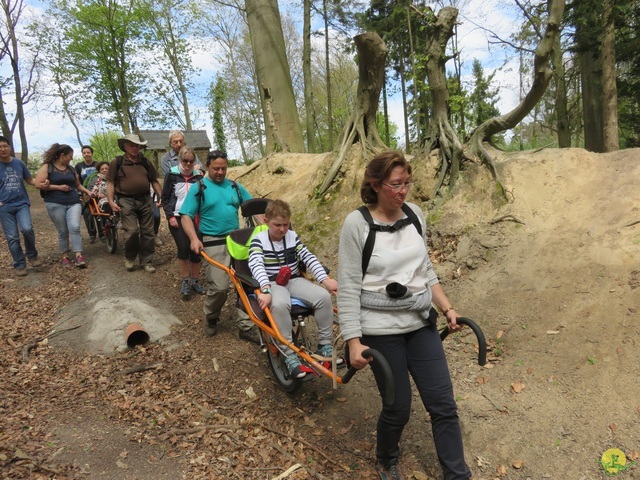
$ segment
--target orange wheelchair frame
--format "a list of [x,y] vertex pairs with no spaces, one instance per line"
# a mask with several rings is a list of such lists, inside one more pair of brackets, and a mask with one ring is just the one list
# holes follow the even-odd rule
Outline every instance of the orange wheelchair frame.
[[117,227],[119,219],[117,214],[102,212],[95,197],[91,197],[87,203],[95,227],[97,232],[102,232],[106,240],[106,244],[108,252],[114,254],[117,250]]
[[[358,370],[351,366],[342,377],[336,373],[336,359],[325,359],[309,352],[294,343],[287,341],[282,335],[268,307],[263,310],[267,321],[260,320],[255,313],[244,287],[244,283],[254,288],[256,296],[260,291],[254,279],[214,260],[203,251],[199,252],[205,260],[213,266],[219,268],[227,273],[234,286],[240,301],[249,317],[260,329],[262,342],[261,349],[269,355],[277,357],[282,354],[274,341],[290,348],[317,374],[326,376],[332,380],[335,388],[340,384],[346,384]],[[389,366],[383,356],[371,348],[362,353],[366,357],[372,357],[374,361],[379,362],[383,369],[385,380],[384,403],[393,404],[394,393],[393,380]],[[304,381],[293,379],[287,383],[280,380],[274,366],[272,365],[276,379],[282,388],[288,393],[295,393]],[[332,369],[327,368],[326,362],[332,360]]]

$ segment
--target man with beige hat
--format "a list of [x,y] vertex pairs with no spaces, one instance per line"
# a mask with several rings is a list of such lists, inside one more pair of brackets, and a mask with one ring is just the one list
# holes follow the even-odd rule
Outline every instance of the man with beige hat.
[[136,267],[136,259],[146,272],[155,273],[155,267],[151,264],[155,248],[153,224],[152,201],[150,194],[150,185],[157,194],[157,198],[161,198],[162,190],[158,180],[158,173],[156,169],[141,152],[142,148],[146,146],[147,142],[141,140],[137,134],[127,134],[123,137],[118,139],[118,146],[125,154],[117,157],[111,162],[107,178],[107,199],[113,211],[120,213],[120,224],[124,234],[125,266],[128,271],[133,271]]

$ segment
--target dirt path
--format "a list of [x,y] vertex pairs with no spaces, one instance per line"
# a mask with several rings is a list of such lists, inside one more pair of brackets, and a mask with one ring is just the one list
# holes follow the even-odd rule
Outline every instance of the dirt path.
[[[286,478],[373,479],[372,475],[376,418],[379,402],[369,373],[358,374],[351,384],[334,391],[325,379],[306,383],[294,398],[286,395],[274,384],[265,358],[254,345],[238,340],[231,308],[226,310],[219,335],[211,340],[202,335],[201,299],[181,302],[169,234],[156,256],[157,274],[126,273],[120,256],[108,255],[100,245],[87,246],[89,269],[68,271],[56,266],[54,231],[39,198],[34,197],[34,221],[45,268],[20,280],[6,274],[0,283],[0,470],[4,478],[271,479],[298,463],[304,466]],[[491,200],[493,189],[482,169],[467,168],[454,198],[432,215],[431,237],[438,275],[458,309],[482,325],[490,344],[490,364],[484,369],[475,364],[475,344],[468,333],[448,338],[446,346],[463,428],[467,460],[477,480],[526,479],[594,480],[607,478],[598,462],[605,451],[617,447],[628,456],[628,469],[619,471],[617,479],[640,479],[640,467],[630,464],[640,458],[640,399],[638,340],[640,238],[639,209],[640,149],[599,156],[578,149],[506,156],[500,163],[500,172],[514,201],[498,207]],[[325,156],[274,156],[240,181],[257,194],[281,192],[294,206],[294,222],[317,253],[335,270],[335,240],[342,219],[357,201],[357,175],[346,171],[340,191],[323,205],[308,201]],[[402,441],[402,461],[409,479],[441,479],[425,412],[416,396],[413,415]],[[133,319],[145,323],[155,341],[143,348],[123,350],[123,326]],[[56,325],[81,327],[38,344],[23,361],[23,346],[49,334]],[[427,191],[432,174],[418,164],[413,180]],[[0,269],[11,272],[6,244],[0,242]],[[149,369],[135,373],[123,373],[141,365]],[[269,174],[284,164],[287,174]]]

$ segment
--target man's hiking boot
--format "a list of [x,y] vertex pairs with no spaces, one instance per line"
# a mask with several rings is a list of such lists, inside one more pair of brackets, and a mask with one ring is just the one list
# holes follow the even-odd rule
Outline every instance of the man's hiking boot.
[[260,339],[259,334],[258,327],[254,325],[250,329],[246,330],[239,330],[239,338],[245,340],[249,341],[256,344],[260,344]]
[[215,336],[217,334],[218,326],[218,319],[205,319],[204,330],[205,335],[209,337]]
[[405,477],[403,476],[397,463],[391,463],[386,466],[380,463],[376,463],[376,470],[379,476],[380,480],[404,480]]
[[15,270],[16,276],[21,277],[23,277],[27,275],[27,269],[25,268],[19,268]]
[[190,281],[190,287],[193,293],[195,293],[200,295],[204,295],[206,292],[206,288],[202,286],[197,278],[191,278]]
[[32,267],[37,268],[42,266],[42,263],[37,256],[33,258],[29,259],[29,263],[30,263]]

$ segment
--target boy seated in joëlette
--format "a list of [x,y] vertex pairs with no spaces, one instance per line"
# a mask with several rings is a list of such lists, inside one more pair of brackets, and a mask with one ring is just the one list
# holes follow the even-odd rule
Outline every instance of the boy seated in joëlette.
[[[332,339],[333,309],[331,294],[336,294],[338,286],[337,281],[329,277],[322,265],[301,241],[296,233],[290,229],[291,210],[288,204],[281,200],[271,200],[267,206],[264,217],[268,229],[256,234],[251,242],[249,253],[249,267],[253,276],[260,286],[261,292],[257,297],[260,308],[270,307],[271,312],[281,334],[288,341],[292,341],[292,327],[290,314],[292,296],[313,309],[318,329],[318,355],[329,358],[333,355]],[[281,345],[286,356],[286,364],[293,379],[301,379],[311,370],[300,362],[298,355],[286,346]],[[307,269],[323,287],[308,280],[300,275],[299,262],[303,263]],[[343,362],[340,358],[337,363]]]

